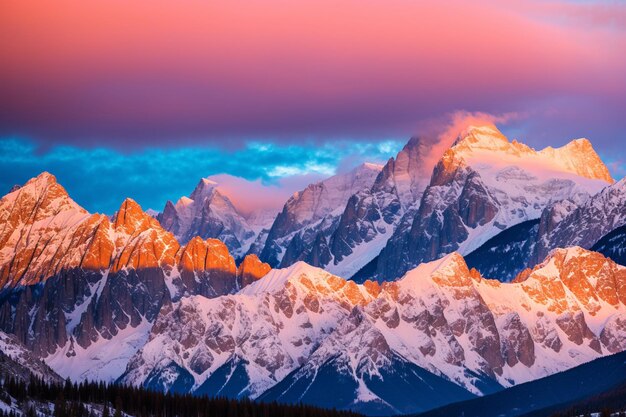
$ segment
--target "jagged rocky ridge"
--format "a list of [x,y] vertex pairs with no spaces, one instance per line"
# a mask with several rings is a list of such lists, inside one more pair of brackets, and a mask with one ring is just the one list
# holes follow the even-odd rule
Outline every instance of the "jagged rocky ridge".
[[[575,247],[554,251],[544,262],[510,284],[482,278],[475,270],[469,270],[461,256],[455,253],[415,268],[398,281],[380,284],[370,281],[359,285],[300,262],[286,269],[275,270],[237,294],[208,299],[202,296],[187,297],[163,308],[144,347],[132,358],[121,381],[164,390],[207,392],[230,396],[249,396],[268,400],[317,402],[321,387],[332,381],[342,381],[337,396],[325,397],[324,405],[358,410],[371,414],[416,412],[439,406],[462,396],[480,395],[558,372],[593,359],[626,349],[626,269],[597,253]],[[395,394],[408,391],[401,380],[423,393],[436,386],[434,393],[409,398]]]
[[235,258],[242,258],[256,239],[266,235],[272,220],[276,216],[263,210],[255,211],[246,215],[242,214],[228,197],[221,191],[218,183],[210,179],[202,178],[189,197],[181,197],[175,204],[170,201],[166,203],[164,210],[156,216],[164,229],[173,233],[176,238],[183,244],[197,236],[204,239],[213,238],[223,241]]
[[395,158],[388,160],[371,188],[362,190],[354,194],[348,201],[342,214],[337,228],[329,239],[328,250],[330,254],[327,264],[319,264],[334,273],[348,277],[353,276],[379,253],[396,228],[402,216],[415,211],[428,183],[429,166],[427,160],[432,157],[433,143],[412,137]]
[[[416,212],[432,168],[429,164],[436,149],[433,142],[413,136],[395,158],[390,158],[383,167],[365,164],[349,174],[343,174],[332,178],[333,183],[345,183],[347,178],[352,186],[342,188],[349,192],[338,193],[331,190],[337,187],[325,181],[310,186],[289,200],[275,222],[261,253],[261,260],[284,267],[300,260],[342,276],[351,277],[376,257],[396,228],[403,215]],[[310,207],[320,207],[333,211],[323,216],[312,216]],[[354,176],[362,177],[368,181],[353,181]],[[342,195],[340,200],[335,195]],[[301,218],[310,219],[302,222]],[[369,174],[366,179],[363,173]]]
[[[237,258],[245,252],[257,254],[272,266],[285,267],[299,261],[322,267],[335,274],[358,279],[375,278],[380,281],[396,279],[409,269],[420,263],[438,258],[453,251],[468,254],[502,231],[525,221],[539,219],[544,209],[562,200],[578,205],[614,181],[587,139],[577,139],[560,148],[548,148],[538,151],[516,141],[509,142],[494,125],[468,126],[442,156],[442,146],[434,141],[413,137],[398,154],[383,166],[364,164],[349,172],[312,184],[289,199],[270,227],[253,229],[213,181],[202,179],[190,198],[183,197],[175,205],[169,202],[158,218],[166,229],[172,231],[183,244],[194,235],[221,238]],[[548,254],[538,245],[534,263],[541,261]],[[567,246],[554,244],[550,248]]]
[[510,280],[523,270],[538,264],[552,249],[576,245],[602,253],[620,264],[626,264],[626,239],[624,231],[626,224],[626,178],[608,186],[598,193],[580,202],[569,199],[557,202],[545,209],[539,219],[514,226],[504,231],[467,256],[468,264],[478,269],[486,276],[496,276]]
[[626,225],[626,177],[608,187],[592,197],[581,203],[577,204],[570,200],[563,201],[551,207],[542,214],[537,243],[531,259],[532,264],[537,262],[552,249],[566,245],[577,245],[586,248],[590,248],[603,237],[619,227]]
[[0,200],[0,244],[0,329],[11,334],[65,377],[111,380],[121,374],[128,359],[145,341],[152,324],[163,306],[184,296],[200,294],[209,297],[232,293],[263,275],[268,269],[253,255],[244,261],[238,270],[234,260],[223,243],[214,239],[204,240],[196,237],[183,246],[153,218],[147,214],[132,200],[126,199],[112,218],[98,214],[89,214],[72,200],[52,175],[45,172]]
[[607,169],[586,139],[575,140],[560,148],[548,148],[538,151],[516,141],[509,142],[494,126],[470,127],[459,136],[454,145],[446,151],[435,167],[430,182],[423,195],[416,213],[406,213],[378,257],[375,277],[380,280],[392,280],[420,263],[436,259],[454,250],[467,255],[504,229],[529,220],[538,219],[545,208],[563,200],[582,202],[613,182]]
[[333,255],[328,243],[336,229],[341,226],[342,215],[348,202],[356,192],[370,188],[382,169],[379,165],[366,163],[347,173],[339,174],[309,186],[303,190],[296,193],[286,202],[283,208],[274,221],[265,240],[255,243],[254,248],[260,248],[260,258],[271,265],[284,267],[300,260],[319,266],[324,266],[329,263]]

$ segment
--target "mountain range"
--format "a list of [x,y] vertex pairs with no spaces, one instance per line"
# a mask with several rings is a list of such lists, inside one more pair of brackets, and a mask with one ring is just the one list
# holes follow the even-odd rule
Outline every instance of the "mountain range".
[[166,203],[162,213],[146,213],[133,199],[124,200],[114,215],[91,214],[74,201],[50,173],[42,173],[0,199],[0,349],[18,363],[39,363],[34,371],[49,378],[114,381],[165,391],[316,405],[376,415],[417,413],[480,396],[498,393],[626,350],[626,231],[626,179],[615,182],[587,139],[577,139],[560,148],[537,150],[506,138],[494,125],[467,126],[445,151],[432,142],[415,137],[394,157],[382,165],[366,163],[295,192],[276,214],[263,209],[243,212],[215,180],[201,179],[189,197]]
[[[213,181],[203,178],[189,198],[183,196],[175,205],[169,202],[158,218],[165,229],[171,231],[183,243],[195,236],[221,239],[237,259],[246,253],[255,254],[273,267],[286,267],[300,260],[321,267],[335,274],[358,280],[374,278],[381,282],[398,278],[412,267],[454,251],[467,255],[501,232],[525,221],[540,219],[548,207],[555,212],[545,223],[557,221],[563,212],[579,205],[614,181],[587,139],[577,139],[560,148],[549,147],[538,151],[516,141],[509,141],[494,125],[469,126],[460,133],[451,147],[444,152],[434,143],[414,136],[397,155],[382,166],[366,163],[350,171],[310,185],[294,194],[274,218],[266,213],[247,215],[264,220],[254,228]],[[566,246],[561,242],[547,242],[537,247],[532,259],[533,265],[541,261],[552,248]],[[593,243],[605,234],[589,236]],[[546,223],[542,235],[554,225]],[[613,230],[613,223],[602,227]],[[624,219],[615,219],[615,223],[624,223]],[[591,247],[581,240],[581,246]],[[560,207],[551,207],[559,201]]]

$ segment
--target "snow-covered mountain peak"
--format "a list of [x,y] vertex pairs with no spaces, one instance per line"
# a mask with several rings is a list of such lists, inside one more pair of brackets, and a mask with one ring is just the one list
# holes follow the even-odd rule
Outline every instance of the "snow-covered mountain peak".
[[186,243],[195,236],[199,236],[203,238],[217,238],[223,241],[235,256],[242,257],[245,253],[262,227],[251,227],[226,194],[220,191],[218,182],[203,177],[189,197],[181,197],[175,205],[168,201],[162,213],[158,216],[158,220],[165,229],[173,233],[176,238],[182,243]]
[[268,274],[256,282],[249,285],[241,291],[242,294],[251,295],[266,293],[272,293],[283,289],[288,281],[297,279],[301,277],[307,277],[316,281],[330,275],[322,269],[310,265],[302,261],[299,261],[286,268],[276,269],[271,270]]
[[36,205],[36,212],[27,211],[21,215],[28,215],[37,217],[41,217],[59,213],[63,211],[73,211],[87,213],[87,211],[77,204],[69,195],[63,186],[58,183],[55,176],[48,172],[42,172],[42,173],[26,182],[23,186],[15,188],[15,190],[4,196],[0,201],[0,205],[5,205],[17,202],[22,205],[32,203]]
[[515,140],[510,141],[494,126],[467,127],[451,148],[457,161],[463,161],[469,165],[478,167],[495,166],[516,166],[531,172],[540,172],[545,176],[556,173],[571,174],[594,180],[599,180],[609,183],[613,182],[608,169],[599,157],[588,139],[576,139],[559,148],[548,147],[539,151]]
[[522,290],[535,302],[546,306],[548,310],[560,314],[571,309],[571,305],[577,305],[589,312],[588,323],[592,328],[604,325],[605,321],[615,313],[615,309],[623,309],[626,304],[626,294],[624,290],[626,282],[626,267],[621,266],[597,252],[589,251],[579,247],[553,250],[545,260],[530,271],[525,271],[513,286],[521,286]]
[[132,234],[136,232],[145,230],[151,227],[161,228],[158,223],[154,218],[144,211],[139,204],[130,198],[126,198],[122,203],[119,209],[114,216],[113,223],[116,230],[124,230],[127,234]]
[[211,179],[207,178],[202,178],[201,181],[201,183],[208,187],[209,186],[217,186],[218,184],[217,182]]
[[409,271],[401,278],[396,282],[400,288],[412,291],[417,291],[425,285],[425,280],[434,279],[438,284],[450,286],[467,285],[471,275],[463,257],[455,251],[437,260],[421,264]]
[[[269,274],[237,293],[212,299],[197,296],[184,298],[162,312],[151,332],[148,342],[130,362],[123,381],[163,390],[185,384],[185,390],[201,394],[220,388],[219,395],[249,395],[262,401],[275,399],[304,401],[308,391],[321,392],[331,381],[343,381],[348,400],[361,404],[388,398],[379,388],[407,370],[436,382],[432,374],[421,373],[422,368],[477,394],[543,377],[598,357],[623,350],[626,270],[601,255],[572,248],[552,254],[553,260],[530,274],[526,281],[508,284],[486,279],[468,269],[462,257],[455,253],[417,267],[400,280],[376,287],[370,282],[358,285],[301,262]],[[584,282],[576,275],[584,271]]]
[[420,199],[423,192],[427,185],[428,181],[429,171],[432,167],[428,166],[427,160],[429,159],[433,144],[414,135],[407,143],[395,158],[391,158],[382,169],[383,170],[376,180],[371,191],[378,192],[395,192],[404,209],[407,209]]
[[46,171],[44,171],[35,177],[30,179],[24,186],[27,186],[33,184],[40,184],[57,183],[57,181],[56,177],[52,174]]
[[46,251],[50,256],[54,256],[60,242],[63,242],[65,230],[72,230],[88,218],[90,214],[71,199],[64,188],[58,183],[53,175],[45,172],[30,180],[23,186],[0,199],[0,244],[0,287],[7,283],[14,284],[18,282],[28,283],[30,279],[36,280],[41,278],[34,273],[30,275],[26,272],[31,266],[48,262],[50,258],[46,256],[39,256],[41,251]]
[[[606,167],[587,141],[578,140],[558,149],[548,148],[538,151],[516,141],[510,142],[499,131],[488,128],[472,129],[469,135],[448,150],[435,168],[431,184],[435,186],[449,185],[466,177],[471,179],[472,192],[483,194],[493,208],[489,213],[495,227],[491,233],[471,233],[465,246],[458,249],[464,254],[474,249],[498,231],[530,219],[539,218],[544,208],[562,200],[571,199],[582,201],[600,191],[612,182]],[[481,235],[478,239],[471,238]]]
[[453,144],[453,147],[457,147],[461,149],[489,149],[496,150],[508,147],[509,141],[495,125],[491,124],[486,124],[484,125],[470,125],[463,129]]
[[579,259],[585,257],[592,256],[598,253],[586,250],[579,246],[571,246],[573,247],[562,248],[558,248],[552,251],[550,255],[550,259],[558,257],[561,258],[566,262],[572,259],[577,258]]
[[283,265],[289,265],[295,261],[304,259],[305,248],[314,243],[316,239],[327,244],[329,236],[344,212],[349,201],[356,193],[371,189],[382,168],[377,164],[366,163],[360,165],[348,172],[338,174],[319,182],[311,184],[302,190],[295,193],[290,197],[272,224],[259,257],[274,266]]
[[384,165],[369,162],[365,162],[361,164],[357,169],[365,170],[369,170],[378,171],[382,170],[383,166]]
[[235,214],[240,216],[232,201],[226,195],[220,191],[218,183],[208,178],[202,178],[197,185],[189,197],[185,196],[180,197],[174,207],[185,221],[192,221],[204,207],[210,208],[213,213],[225,215]]
[[192,200],[201,200],[206,197],[207,197],[218,187],[218,183],[208,178],[202,178],[198,183],[194,190],[190,196]]
[[373,299],[379,292],[379,287],[370,283],[366,285],[358,285],[352,281],[345,280],[324,270],[300,261],[286,268],[272,270],[262,278],[244,288],[240,293],[249,296],[258,296],[262,294],[280,294],[289,293],[292,299],[298,298],[306,302],[312,298],[319,299],[332,300],[349,309],[356,305],[365,305]]
[[217,182],[207,178],[202,178],[194,190],[188,198],[182,197],[178,200],[181,204],[180,208],[185,208],[192,204],[196,206],[196,212],[200,207],[205,206],[210,207],[213,212],[235,213],[239,214],[233,203],[224,193],[220,192],[219,185]]
[[561,147],[557,148],[547,147],[537,153],[549,160],[566,172],[571,172],[586,178],[601,180],[609,184],[614,182],[607,167],[602,161],[589,140],[585,138],[573,140]]
[[195,202],[194,201],[194,200],[186,196],[181,196],[183,197],[180,197],[175,206],[180,207],[186,207]]
[[223,211],[237,213],[237,210],[231,200],[219,190],[218,183],[209,179],[203,178],[196,187],[189,197],[184,196],[179,199],[176,205],[178,208],[185,209],[192,205],[196,207],[192,211],[197,211],[204,206],[209,207],[215,212]]
[[[531,275],[537,271],[541,271],[545,272],[547,269],[550,273],[555,272],[549,268],[554,268],[562,273],[563,269],[569,267],[574,263],[580,264],[583,263],[607,263],[614,264],[616,270],[622,270],[626,271],[626,267],[616,264],[608,258],[597,252],[585,249],[579,246],[574,246],[570,247],[553,249],[543,262],[535,266],[532,271]],[[592,276],[595,274],[591,273],[589,274],[585,274],[585,276]]]

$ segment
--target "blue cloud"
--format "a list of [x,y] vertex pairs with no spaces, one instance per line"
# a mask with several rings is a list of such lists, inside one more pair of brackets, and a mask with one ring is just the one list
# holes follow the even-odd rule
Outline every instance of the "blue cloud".
[[43,171],[52,172],[76,201],[90,211],[95,212],[113,213],[125,197],[132,197],[145,208],[161,209],[167,200],[175,200],[181,196],[189,194],[200,178],[223,173],[237,176],[250,180],[260,180],[267,184],[275,184],[286,178],[307,175],[329,176],[344,168],[364,161],[381,162],[397,153],[405,141],[392,139],[380,142],[360,142],[348,139],[322,143],[307,143],[296,145],[282,145],[267,141],[246,143],[242,148],[235,150],[224,149],[216,146],[169,148],[148,148],[128,153],[105,147],[86,149],[74,146],[60,145],[45,149],[39,148],[34,141],[16,137],[0,138],[0,189],[5,193],[15,184],[21,184]]

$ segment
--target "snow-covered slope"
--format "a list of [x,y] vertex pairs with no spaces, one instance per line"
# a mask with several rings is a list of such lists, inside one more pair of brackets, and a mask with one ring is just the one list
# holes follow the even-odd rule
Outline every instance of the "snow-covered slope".
[[[318,404],[328,408],[349,409],[371,415],[381,415],[400,414],[422,411],[445,404],[473,397],[467,390],[410,362],[393,350],[371,317],[364,313],[361,307],[356,306],[348,317],[341,321],[331,335],[322,342],[305,364],[259,397],[259,401],[277,401],[281,402]],[[328,395],[328,386],[333,386],[332,395]]]
[[[330,236],[337,226],[338,221],[344,210],[348,201],[356,192],[370,188],[374,182],[382,167],[376,164],[364,163],[348,173],[338,174],[320,182],[308,186],[303,190],[295,193],[286,203],[272,225],[265,241],[254,246],[263,248],[260,254],[261,259],[273,266],[287,266],[299,260],[311,260],[316,257],[324,256],[323,249]],[[326,265],[323,259],[318,259],[318,262],[309,262],[318,265]],[[310,252],[311,245],[316,249],[316,254]]]
[[0,379],[10,376],[22,381],[28,381],[31,375],[41,378],[47,382],[53,383],[62,383],[62,378],[30,351],[18,341],[16,337],[0,331]]
[[558,149],[548,148],[538,151],[515,141],[510,142],[493,126],[473,126],[462,133],[452,147],[446,151],[434,170],[430,183],[423,195],[418,212],[406,214],[379,256],[376,277],[383,280],[395,279],[416,264],[438,258],[455,250],[463,254],[469,253],[503,230],[522,222],[539,218],[543,210],[557,202],[566,199],[579,203],[594,195],[612,182],[607,169],[586,139],[578,139]]
[[626,180],[622,180],[610,185],[595,195],[578,203],[573,199],[562,200],[546,208],[539,219],[519,224],[505,230],[465,257],[468,264],[474,266],[487,276],[495,276],[506,279],[511,279],[525,268],[535,266],[554,248],[576,245],[597,251],[622,264],[626,263],[626,242],[624,230],[626,226]]
[[403,216],[416,210],[428,182],[428,177],[431,167],[427,165],[434,147],[432,143],[413,136],[398,154],[387,162],[370,189],[360,191],[351,197],[341,217],[337,228],[330,238],[328,248],[329,260],[325,265],[328,270],[346,277],[351,277],[378,255],[389,239]]
[[[359,285],[300,262],[286,269],[275,270],[237,294],[210,299],[199,296],[183,299],[162,311],[145,345],[131,360],[122,381],[161,389],[280,400],[315,402],[319,388],[335,377],[345,382],[330,406],[358,409],[373,414],[417,411],[435,407],[462,395],[482,394],[555,373],[601,356],[626,349],[626,269],[596,253],[575,247],[556,251],[540,265],[513,283],[506,284],[482,278],[476,271],[470,271],[461,256],[454,253],[411,270],[401,280],[380,285],[372,281]],[[410,380],[420,378],[439,387],[436,394],[414,397],[414,401],[400,401],[394,394],[395,380],[392,374]],[[403,384],[398,384],[396,392],[403,392]]]
[[122,380],[131,383],[141,383],[149,387],[168,390],[172,387],[215,395],[242,396],[256,397],[302,364],[333,329],[337,322],[346,316],[354,305],[364,304],[373,297],[367,289],[332,275],[320,269],[299,262],[286,269],[273,270],[263,278],[245,288],[239,294],[213,299],[197,296],[183,299],[171,308],[163,310],[152,331],[148,342],[131,362]]

